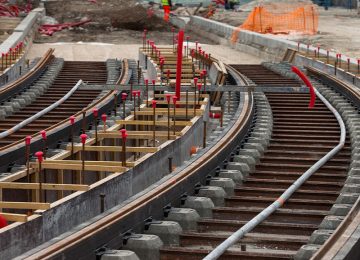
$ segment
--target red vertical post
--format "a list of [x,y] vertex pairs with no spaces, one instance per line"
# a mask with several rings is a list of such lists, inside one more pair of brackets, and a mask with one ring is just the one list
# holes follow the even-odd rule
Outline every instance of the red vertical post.
[[180,100],[180,90],[181,84],[182,66],[182,53],[183,49],[184,31],[182,30],[180,30],[178,36],[178,45],[177,52],[178,50],[177,60],[176,79],[176,94],[177,100]]

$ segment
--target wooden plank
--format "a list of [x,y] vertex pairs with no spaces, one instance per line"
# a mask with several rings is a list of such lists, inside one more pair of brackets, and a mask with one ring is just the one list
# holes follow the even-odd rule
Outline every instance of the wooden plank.
[[[155,97],[158,98],[164,98],[166,97],[165,94],[155,94]],[[206,94],[201,93],[200,96],[202,98],[208,98],[209,96],[210,95]],[[186,93],[185,92],[181,92],[180,94],[181,98],[185,98],[186,97]],[[188,95],[188,97],[192,97],[194,96],[194,92],[189,92]],[[175,92],[170,92],[169,94],[175,95]],[[197,98],[199,97],[198,92],[197,92],[196,96]]]
[[[153,121],[137,120],[117,120],[116,122],[117,124],[126,125],[153,125]],[[175,124],[177,126],[191,126],[193,122],[189,121],[176,121]],[[156,125],[159,126],[167,126],[168,122],[166,121],[156,121]],[[172,125],[174,125],[173,122]]]
[[[52,169],[61,170],[59,169],[66,170],[72,170],[81,171],[82,169],[82,164],[62,163],[64,164],[58,163],[52,163],[48,161],[49,162],[43,162],[42,167],[44,169]],[[85,171],[97,171],[118,172],[123,172],[127,169],[126,168],[117,166],[95,165],[89,165],[85,163]],[[37,164],[32,164],[31,166],[35,168],[39,167],[38,166]]]
[[20,214],[6,213],[1,212],[0,214],[8,221],[15,222],[27,222],[27,218],[28,216],[24,214]]
[[[86,191],[90,189],[91,188],[87,185],[69,184],[59,184],[43,183],[42,185],[42,189],[45,190],[61,190],[80,191]],[[40,183],[31,183],[11,182],[0,182],[0,187],[4,189],[24,189],[39,190]]]
[[[167,105],[167,101],[159,100],[157,101],[157,105]],[[208,102],[200,100],[201,101],[196,100],[196,104],[205,105],[208,103]],[[175,103],[178,105],[186,105],[186,101],[179,101]],[[194,101],[194,99],[189,99],[188,101],[188,105],[191,106],[193,105]],[[172,103],[171,106],[172,107],[173,107]],[[185,108],[181,108],[179,109],[183,109]],[[191,108],[188,109],[191,110]],[[141,111],[140,109],[139,113]],[[183,98],[182,100],[184,100]],[[138,112],[137,110],[136,112]]]
[[[92,146],[86,145],[85,147],[85,151],[108,152],[122,152],[122,146]],[[150,153],[154,153],[158,151],[160,149],[157,147],[126,147],[126,152],[131,152]],[[82,149],[82,145],[74,145],[74,151],[81,151]],[[71,144],[66,147],[67,150],[71,151]],[[118,135],[119,135],[119,132],[114,132],[112,132]],[[100,160],[101,162],[101,157]]]
[[[122,167],[122,162],[110,161],[85,161],[85,167],[90,165],[97,166],[107,166],[120,167],[124,169],[122,170],[126,170],[126,167]],[[82,165],[82,160],[45,160],[42,164],[42,166],[52,164],[60,164],[64,165],[67,164]],[[134,162],[126,162],[129,167],[133,167],[134,166]]]
[[25,202],[16,202],[0,201],[0,206],[1,208],[14,209],[32,209],[36,210],[38,209],[42,210],[46,210],[51,208],[50,203],[43,203]]
[[[143,139],[145,140],[154,138],[152,132],[149,131],[148,133],[137,133],[134,131],[130,133],[128,132],[127,140],[128,139],[132,139],[139,140]],[[105,138],[111,138],[120,139],[121,137],[122,136],[118,133],[120,132],[112,131],[114,132],[106,132],[98,133],[98,137]],[[158,130],[156,133],[156,138],[159,139],[166,139],[166,141],[168,137],[167,132],[161,131],[161,133],[160,134]],[[174,140],[179,136],[182,134],[178,132],[176,132],[180,134],[176,135],[170,134],[170,140]]]
[[[140,111],[136,111],[136,115],[145,115],[150,116],[154,114],[152,110],[144,109]],[[156,110],[155,113],[157,115],[167,116],[168,115],[168,111],[160,111]],[[176,116],[184,116],[186,115],[186,111],[185,110],[181,111],[177,111],[180,109],[177,109],[176,112]],[[188,116],[190,117],[194,116],[194,111],[194,110],[190,108],[188,110]],[[201,109],[200,111],[196,111],[196,115],[195,116],[200,116],[204,113],[203,112]],[[171,109],[170,112],[170,117],[172,116],[173,118],[174,114],[173,109]],[[134,115],[134,113],[132,110],[131,114]]]

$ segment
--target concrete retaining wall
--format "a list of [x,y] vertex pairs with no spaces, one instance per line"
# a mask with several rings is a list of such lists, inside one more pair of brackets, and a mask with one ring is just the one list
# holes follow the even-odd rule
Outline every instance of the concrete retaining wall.
[[0,46],[0,53],[7,53],[10,48],[14,48],[18,43],[22,41],[26,44],[25,52],[23,56],[19,59],[9,68],[0,76],[0,87],[18,78],[24,71],[26,64],[26,56],[29,49],[30,48],[38,28],[37,22],[40,17],[45,14],[45,8],[36,8],[29,13],[14,30],[14,31]]
[[105,210],[109,209],[123,202],[156,182],[168,174],[168,158],[173,157],[173,166],[178,166],[185,160],[190,159],[190,150],[191,146],[200,146],[202,143],[203,125],[203,118],[199,117],[194,123],[194,125],[186,131],[182,137],[164,144],[161,150],[154,154],[149,155],[147,159],[141,162],[133,168],[126,172],[122,173],[114,174],[93,185],[90,191],[84,192],[77,192],[57,202],[53,203],[51,209],[43,212],[36,211],[42,216],[33,216],[27,223],[15,223],[0,231],[0,259],[11,259],[53,238],[62,234],[100,214],[100,194],[105,194]]

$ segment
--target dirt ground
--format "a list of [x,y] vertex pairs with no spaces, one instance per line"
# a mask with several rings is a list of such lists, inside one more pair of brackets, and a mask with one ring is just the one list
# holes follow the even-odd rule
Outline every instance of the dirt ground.
[[[80,42],[94,42],[114,44],[123,44],[127,45],[132,44],[142,44],[143,27],[149,29],[148,38],[153,39],[157,39],[157,44],[172,44],[172,38],[171,26],[154,15],[149,15],[148,6],[143,6],[136,3],[136,1],[120,0],[97,0],[95,4],[88,1],[78,0],[64,0],[62,1],[49,2],[49,6],[47,6],[47,14],[50,15],[60,22],[80,21],[82,19],[92,18],[91,23],[87,25],[57,32],[52,36],[44,36],[40,35],[36,38],[35,43]],[[353,58],[360,58],[360,18],[355,10],[351,11],[343,8],[330,8],[328,12],[319,6],[319,25],[318,34],[312,36],[300,35],[296,34],[290,35],[277,35],[279,37],[310,44],[338,52]],[[258,1],[255,1],[248,4],[241,6],[239,11],[235,12],[218,8],[215,14],[211,19],[237,26],[241,25],[245,20],[252,9]],[[194,12],[196,8],[180,8],[173,13],[181,15],[187,15]],[[205,42],[210,45],[215,43],[199,38],[195,33],[187,32],[185,33],[191,37],[191,41]],[[153,10],[159,10],[156,5]],[[206,9],[199,9],[204,13]],[[264,2],[272,0],[261,0]]]

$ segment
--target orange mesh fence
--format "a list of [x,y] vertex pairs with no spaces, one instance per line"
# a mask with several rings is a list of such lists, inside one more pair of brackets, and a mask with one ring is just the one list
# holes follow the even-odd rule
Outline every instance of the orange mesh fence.
[[287,34],[293,32],[304,34],[316,34],[318,27],[318,13],[315,5],[310,4],[302,5],[294,5],[277,3],[279,4],[273,4],[255,7],[243,24],[235,29],[231,41],[236,42],[238,38],[238,32],[242,30],[247,30],[262,33],[283,34]]

